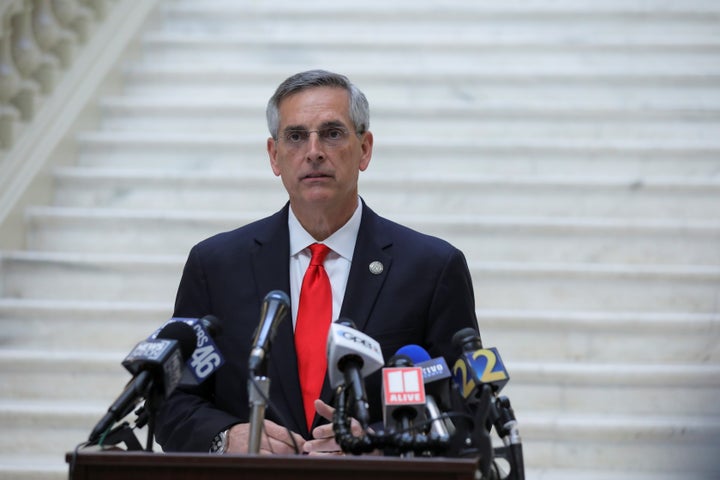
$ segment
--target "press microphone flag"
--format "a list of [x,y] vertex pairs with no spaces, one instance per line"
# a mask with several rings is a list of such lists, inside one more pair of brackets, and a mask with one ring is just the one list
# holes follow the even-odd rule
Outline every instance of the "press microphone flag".
[[355,328],[351,321],[343,318],[331,324],[327,339],[328,373],[330,384],[333,389],[345,383],[345,377],[340,364],[343,359],[353,356],[359,357],[362,361],[360,376],[364,378],[384,366],[384,360],[380,344],[376,340]]
[[153,392],[162,397],[168,396],[180,381],[183,371],[183,362],[189,358],[194,350],[197,340],[195,332],[191,327],[182,322],[170,322],[151,338],[138,343],[124,359],[122,365],[134,376],[117,399],[112,403],[104,417],[94,427],[89,437],[89,442],[94,442],[116,422],[129,413],[141,399],[146,398]]
[[149,337],[152,339],[156,337],[160,331],[168,325],[175,322],[180,322],[186,324],[192,328],[195,333],[197,340],[194,349],[186,362],[187,371],[190,375],[190,381],[188,381],[188,375],[184,373],[183,383],[201,383],[205,380],[224,364],[224,358],[212,337],[219,333],[221,329],[219,320],[214,315],[207,315],[201,318],[195,318],[173,317],[160,329]]
[[483,348],[479,335],[471,328],[459,330],[453,337],[453,345],[462,352],[459,359],[455,363],[453,367],[454,379],[465,399],[472,397],[482,385],[490,385],[494,393],[499,392],[506,385],[510,378],[498,351],[495,347]]
[[382,367],[384,363],[382,352],[379,343],[367,335],[355,329],[354,323],[350,319],[342,318],[330,326],[327,339],[328,375],[331,387],[334,389],[344,384],[349,397],[352,401],[353,410],[356,418],[364,428],[368,427],[370,417],[369,410],[369,404],[365,389],[364,378]]
[[462,352],[453,368],[454,379],[467,403],[475,414],[473,444],[479,451],[481,460],[480,470],[484,476],[490,473],[493,448],[489,435],[491,426],[495,425],[497,431],[507,446],[493,450],[504,453],[503,448],[507,450],[506,459],[513,469],[507,480],[522,480],[524,476],[522,449],[515,419],[508,401],[501,400],[497,395],[509,380],[509,375],[496,348],[483,348],[479,335],[473,328],[467,328],[459,331],[453,336],[452,345]]
[[452,378],[451,371],[443,357],[431,358],[428,352],[422,346],[410,344],[402,347],[396,351],[396,355],[404,355],[408,356],[415,366],[422,369],[423,380],[426,386],[426,391],[429,385],[434,386],[435,382],[442,383],[442,381]]
[[382,369],[383,381],[382,399],[383,409],[383,418],[386,428],[405,429],[408,423],[423,421],[426,401],[424,385],[421,368],[413,366],[408,357],[396,355],[389,362],[391,366]]

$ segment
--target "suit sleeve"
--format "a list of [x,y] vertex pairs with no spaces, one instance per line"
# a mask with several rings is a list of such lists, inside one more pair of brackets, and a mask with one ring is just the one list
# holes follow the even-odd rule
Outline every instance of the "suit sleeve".
[[451,359],[457,357],[459,353],[455,351],[451,343],[453,334],[461,329],[470,327],[478,331],[478,327],[472,281],[466,259],[461,251],[453,247],[450,251],[436,283],[428,314],[429,324],[426,330],[426,347],[432,356],[441,356],[447,359]]
[[[158,443],[162,446],[164,451],[185,451],[208,452],[213,438],[217,433],[242,420],[216,408],[212,402],[214,387],[214,376],[197,386],[179,386],[161,406],[156,419],[156,434]],[[198,318],[213,312],[205,275],[202,266],[200,251],[196,245],[191,251],[183,271],[177,294],[174,315],[180,317]]]

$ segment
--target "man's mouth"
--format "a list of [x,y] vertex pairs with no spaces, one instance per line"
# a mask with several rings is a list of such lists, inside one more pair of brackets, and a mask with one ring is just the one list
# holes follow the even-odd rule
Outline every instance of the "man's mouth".
[[325,173],[319,172],[313,172],[304,176],[303,179],[310,179],[325,178],[329,178],[330,176],[331,175]]

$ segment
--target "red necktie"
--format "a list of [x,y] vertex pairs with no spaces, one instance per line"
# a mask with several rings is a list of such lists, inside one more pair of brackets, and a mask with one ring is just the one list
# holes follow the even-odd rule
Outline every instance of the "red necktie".
[[309,431],[315,415],[314,400],[319,398],[327,367],[326,350],[327,333],[331,322],[332,310],[332,297],[331,288],[328,276],[323,265],[324,259],[330,250],[326,245],[316,243],[309,246],[312,253],[310,264],[304,276],[301,288],[295,331],[295,345],[297,354],[298,370],[307,424]]

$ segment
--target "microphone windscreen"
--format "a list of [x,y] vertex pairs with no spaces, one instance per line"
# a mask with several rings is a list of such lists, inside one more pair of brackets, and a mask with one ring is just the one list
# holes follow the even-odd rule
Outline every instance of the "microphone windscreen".
[[201,321],[203,325],[206,330],[210,335],[210,336],[214,337],[222,333],[222,328],[220,320],[216,316],[212,315],[206,315],[202,317]]
[[479,334],[476,330],[470,327],[466,327],[456,332],[452,338],[452,347],[459,351],[483,349]]
[[357,328],[354,322],[348,318],[344,317],[342,317],[333,322],[336,324],[345,326],[353,329],[357,329]]
[[273,290],[267,294],[264,298],[264,302],[276,301],[286,306],[290,306],[290,300],[288,295],[284,292],[280,290]]
[[386,365],[388,367],[413,367],[414,365],[413,361],[409,356],[402,354],[394,354],[388,361]]
[[195,350],[197,343],[197,336],[193,328],[189,325],[183,322],[176,322],[178,321],[166,324],[157,335],[157,338],[176,340],[180,349],[181,355],[184,361],[188,360],[192,355]]
[[414,365],[418,365],[417,364],[431,359],[431,357],[427,351],[422,347],[418,345],[413,344],[409,344],[402,347],[396,351],[395,355],[404,355],[410,358]]

